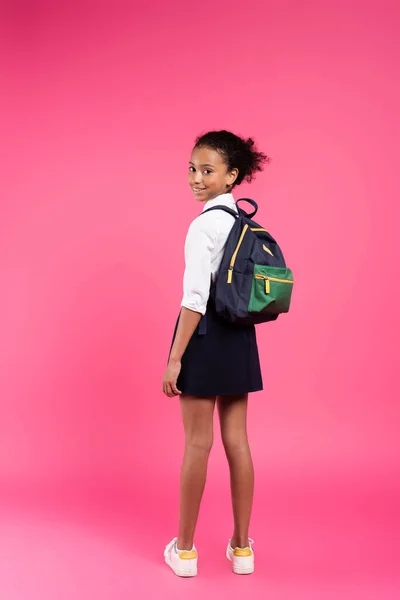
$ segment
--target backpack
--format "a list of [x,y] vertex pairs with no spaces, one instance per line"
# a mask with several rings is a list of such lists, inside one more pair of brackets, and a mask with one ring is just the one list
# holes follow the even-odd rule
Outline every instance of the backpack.
[[[236,220],[229,234],[221,264],[215,283],[211,286],[210,295],[214,301],[217,314],[236,324],[251,325],[276,320],[280,314],[289,311],[293,285],[293,273],[286,265],[282,252],[276,240],[262,227],[252,219],[258,211],[258,205],[253,199],[241,198],[236,201],[238,213],[228,207],[220,205],[205,210],[202,214],[212,210],[223,210],[234,216]],[[248,214],[237,205],[241,200],[251,204],[255,210]]]

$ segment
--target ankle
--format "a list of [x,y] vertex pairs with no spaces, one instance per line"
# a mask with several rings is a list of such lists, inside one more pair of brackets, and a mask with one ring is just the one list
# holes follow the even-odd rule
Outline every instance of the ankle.
[[248,537],[241,536],[237,536],[233,535],[231,539],[230,545],[234,550],[236,547],[243,548],[249,547],[249,541]]
[[176,548],[180,551],[191,551],[193,548],[193,540],[191,544],[190,541],[181,540],[180,542],[179,538],[176,545]]

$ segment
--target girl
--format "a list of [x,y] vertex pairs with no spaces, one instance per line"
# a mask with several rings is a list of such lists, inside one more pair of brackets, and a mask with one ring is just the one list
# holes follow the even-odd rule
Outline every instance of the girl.
[[[216,280],[227,239],[236,218],[224,211],[215,210],[199,216],[190,224],[185,244],[184,294],[172,341],[168,363],[163,379],[163,392],[169,397],[179,396],[185,436],[185,450],[181,472],[179,534],[165,547],[164,560],[178,576],[193,576],[197,574],[198,554],[193,542],[200,504],[205,485],[208,460],[213,440],[213,413],[217,401],[222,440],[229,465],[234,523],[233,534],[228,543],[226,554],[235,573],[245,574],[254,572],[253,540],[248,537],[254,486],[254,470],[248,441],[246,424],[248,393],[263,389],[255,331],[254,326],[232,324],[217,315],[210,294],[210,284]],[[244,180],[251,181],[256,171],[261,171],[268,157],[255,149],[252,138],[246,140],[226,130],[209,132],[197,138],[189,161],[189,184],[196,200],[202,203],[202,211],[217,205],[224,205],[238,212],[231,190]],[[206,332],[204,336],[199,326],[202,315],[206,315]]]

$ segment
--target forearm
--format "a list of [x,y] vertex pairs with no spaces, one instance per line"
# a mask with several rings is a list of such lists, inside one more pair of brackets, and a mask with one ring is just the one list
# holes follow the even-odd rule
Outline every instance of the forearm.
[[185,307],[182,307],[173,346],[172,345],[169,361],[180,361],[195,330],[203,314],[191,310]]

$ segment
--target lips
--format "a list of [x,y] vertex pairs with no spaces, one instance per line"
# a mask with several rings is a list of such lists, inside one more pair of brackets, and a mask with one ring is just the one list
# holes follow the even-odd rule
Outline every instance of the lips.
[[199,193],[205,190],[207,188],[199,188],[193,187],[192,189],[195,193]]

